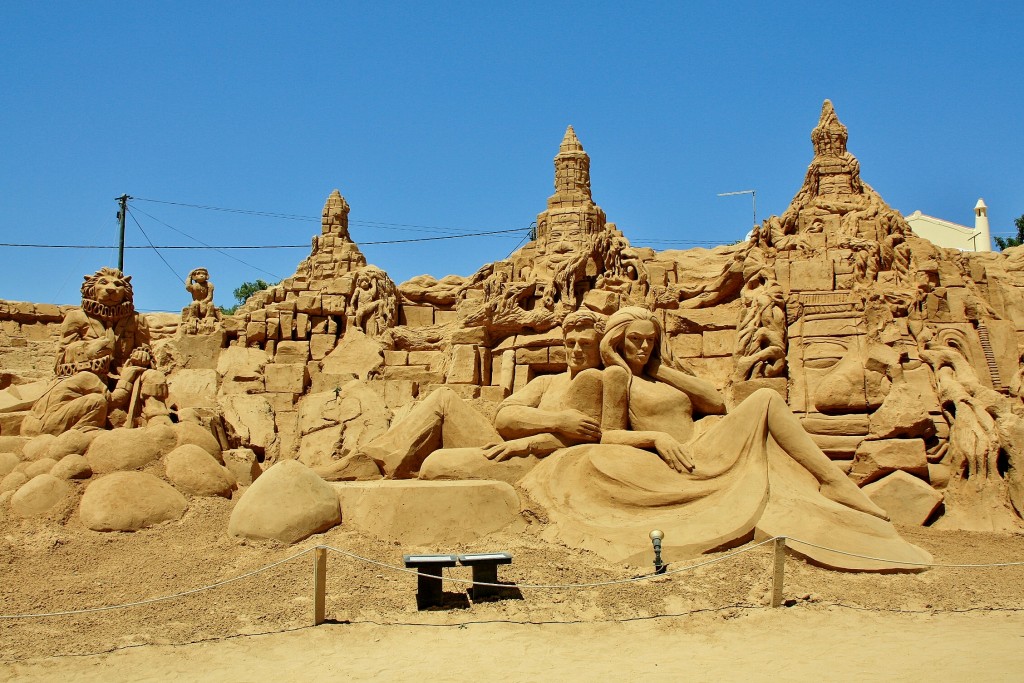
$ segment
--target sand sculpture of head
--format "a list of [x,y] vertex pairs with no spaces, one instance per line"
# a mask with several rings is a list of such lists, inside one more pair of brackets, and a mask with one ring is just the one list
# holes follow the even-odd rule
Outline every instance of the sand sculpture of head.
[[600,345],[601,357],[605,367],[617,366],[627,370],[632,375],[642,374],[645,368],[656,363],[664,363],[673,368],[682,369],[676,361],[669,345],[660,320],[656,314],[644,307],[634,306],[620,309],[609,317],[606,326],[606,331]]
[[601,361],[600,344],[604,330],[605,317],[587,309],[581,309],[567,315],[562,324],[567,365],[571,374],[575,374],[586,369],[599,367]]
[[122,318],[133,313],[133,291],[131,283],[131,276],[125,276],[119,269],[104,267],[92,274],[85,276],[81,289],[82,299],[82,308],[88,315],[106,320],[110,320]]

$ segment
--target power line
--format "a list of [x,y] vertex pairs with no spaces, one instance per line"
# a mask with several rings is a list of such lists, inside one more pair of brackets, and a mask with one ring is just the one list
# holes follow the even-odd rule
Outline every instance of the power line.
[[242,260],[232,255],[227,253],[221,248],[211,246],[163,221],[141,210],[136,208],[141,213],[176,232],[185,236],[206,248],[212,249],[246,266],[266,274],[278,280],[283,279],[277,275],[259,267]]
[[[133,197],[133,201],[141,201],[206,210],[274,218],[311,222],[319,222],[322,218],[313,216],[245,209],[230,208],[154,199]],[[381,229],[425,231],[455,234],[463,234],[454,229],[440,226],[431,226],[416,224],[404,224],[363,220],[350,220],[348,224]]]
[[158,248],[154,245],[132,212],[129,209],[127,212],[131,217],[143,235],[154,251],[165,264],[168,268],[183,285],[186,283],[184,281],[170,265],[160,252]]
[[[125,245],[125,249],[198,250],[204,249],[225,250],[290,249],[309,249],[311,245],[307,244],[258,245],[205,245],[201,246],[181,245]],[[383,245],[445,240],[523,232],[526,228],[513,229],[464,234],[397,240],[359,242],[358,245]],[[21,248],[66,249],[109,249],[114,247],[106,245],[38,244],[28,243],[0,243],[0,247]]]

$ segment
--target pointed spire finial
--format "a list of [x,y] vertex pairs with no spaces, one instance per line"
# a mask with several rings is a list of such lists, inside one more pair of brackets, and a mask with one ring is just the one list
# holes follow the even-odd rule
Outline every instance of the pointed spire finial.
[[812,130],[811,137],[816,154],[832,154],[838,156],[846,152],[846,145],[848,138],[848,130],[839,120],[831,101],[827,98],[823,103],[818,125]]
[[571,124],[567,128],[559,149],[560,152],[582,152],[583,148],[576,135]]

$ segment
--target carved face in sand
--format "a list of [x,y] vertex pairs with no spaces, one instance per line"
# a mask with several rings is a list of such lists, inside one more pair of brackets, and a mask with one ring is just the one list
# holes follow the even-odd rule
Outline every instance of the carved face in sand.
[[91,299],[107,306],[115,306],[124,302],[132,300],[132,288],[130,283],[131,277],[123,275],[119,270],[112,268],[103,268],[94,274],[86,277],[81,289],[83,298]]
[[576,256],[589,255],[594,246],[594,239],[575,223],[560,224],[554,221],[550,226],[544,238],[539,245],[535,267],[536,272],[545,273],[556,273]]
[[571,330],[566,333],[564,340],[566,351],[566,357],[570,372],[574,373],[591,368],[600,367],[600,356],[599,347],[601,336],[595,329],[591,328]]
[[658,331],[653,322],[649,320],[640,320],[630,323],[626,329],[623,347],[624,356],[627,363],[634,374],[638,375],[642,373],[654,350],[659,340]]

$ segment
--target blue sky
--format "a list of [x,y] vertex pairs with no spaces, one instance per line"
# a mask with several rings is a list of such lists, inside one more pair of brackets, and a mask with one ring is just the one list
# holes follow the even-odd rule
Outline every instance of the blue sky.
[[[312,217],[296,221],[133,201],[132,214],[155,245],[309,245],[326,195],[338,187],[351,204],[352,237],[361,243],[528,227],[552,191],[552,160],[567,124],[572,124],[590,156],[594,198],[634,243],[662,249],[739,240],[752,225],[749,197],[717,197],[720,192],[756,189],[758,217],[781,213],[801,184],[811,154],[809,135],[825,98],[833,99],[865,178],[893,206],[973,226],[973,203],[984,196],[995,234],[1013,232],[1013,218],[1024,213],[1024,85],[1019,30],[1024,21],[1022,3],[558,3],[52,2],[7,1],[0,6],[0,227],[3,243],[116,244],[116,195]],[[220,305],[232,304],[231,290],[244,280],[287,278],[309,251],[305,248],[238,251],[162,251],[128,249],[124,260],[141,310],[179,310],[189,298],[178,278],[200,264],[209,268]],[[82,274],[116,263],[116,251],[0,248],[5,263],[0,299],[76,303]],[[420,273],[465,275],[510,253],[520,238],[503,235],[362,247],[370,262],[386,269],[398,283]],[[147,238],[129,218],[127,245],[147,245]]]

